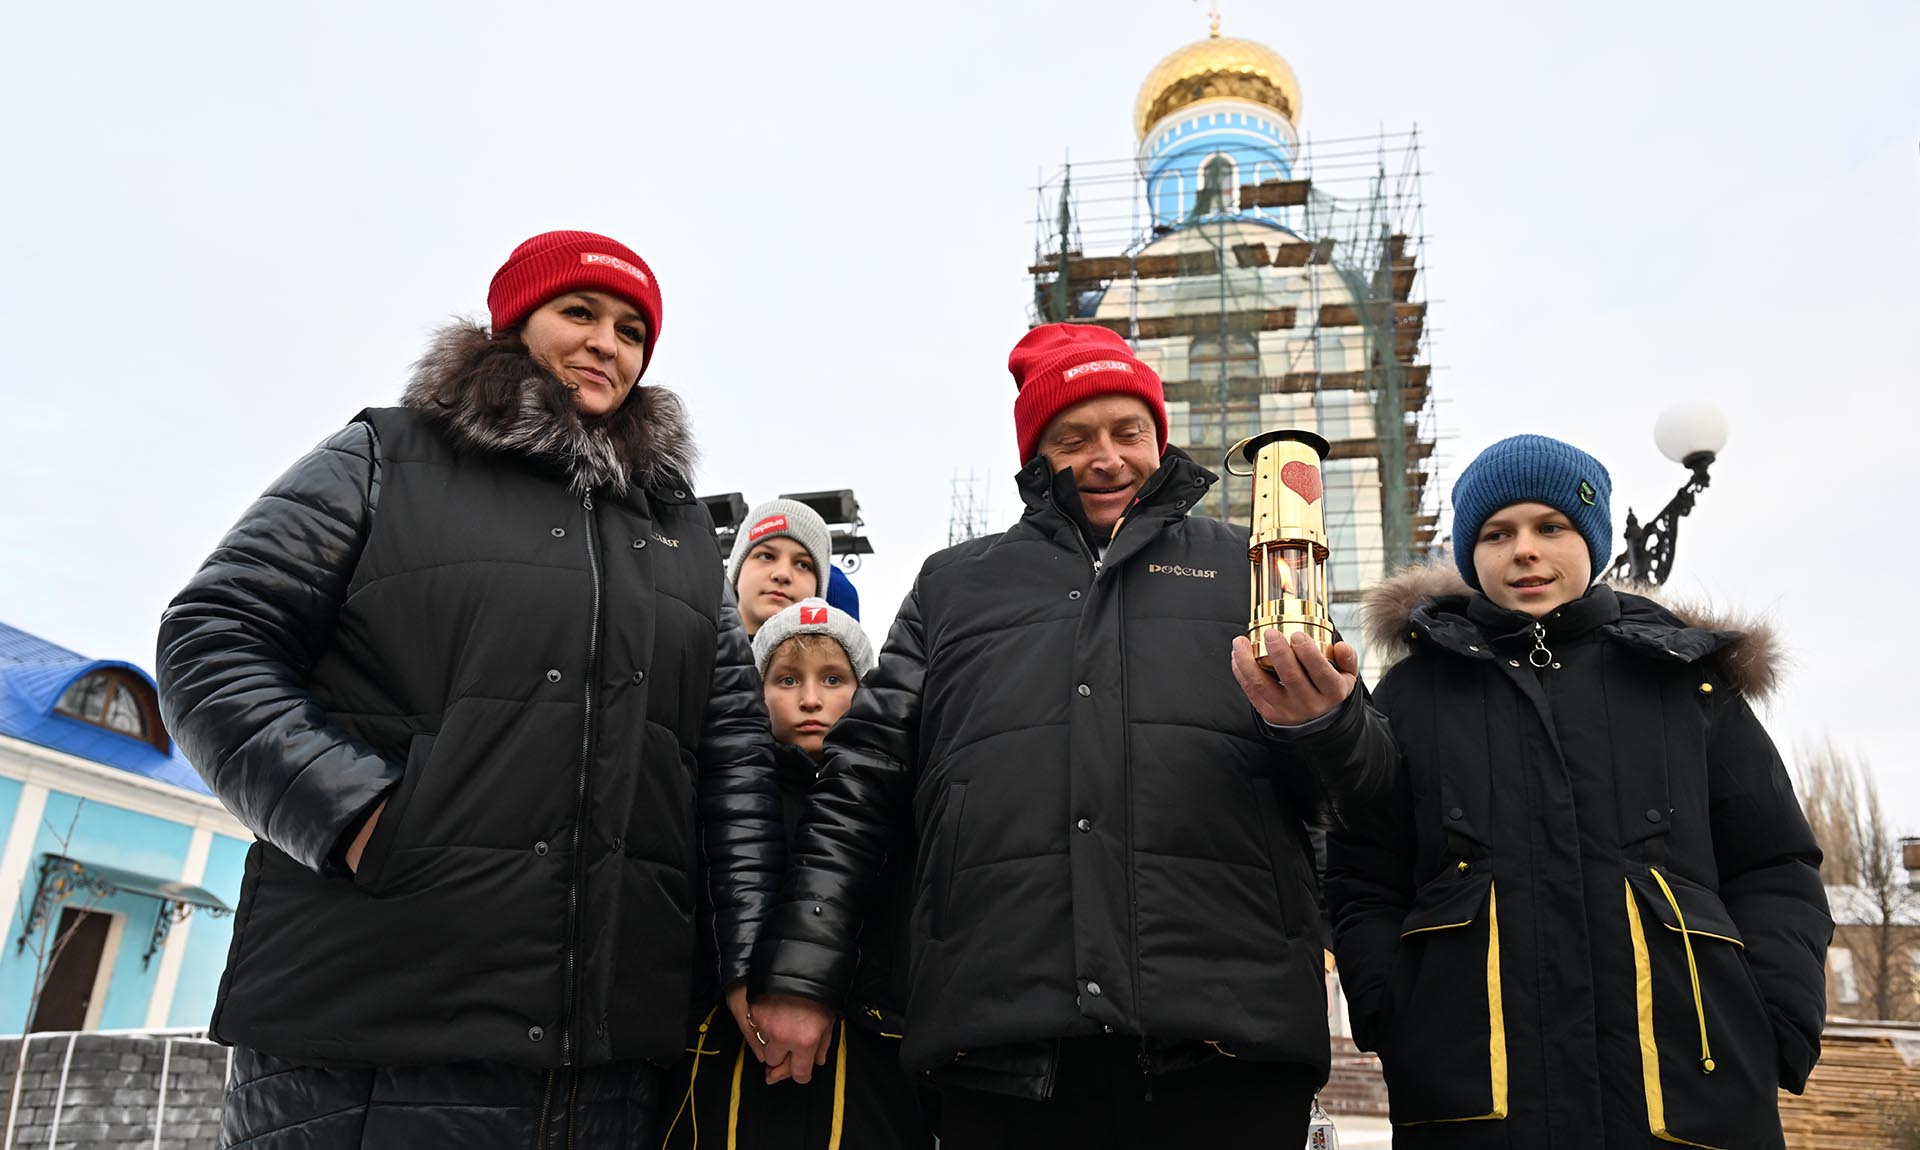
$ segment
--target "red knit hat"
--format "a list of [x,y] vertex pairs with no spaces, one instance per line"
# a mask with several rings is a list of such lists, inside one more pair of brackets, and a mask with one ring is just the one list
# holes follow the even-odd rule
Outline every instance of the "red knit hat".
[[1095,324],[1053,323],[1034,328],[1014,346],[1007,365],[1020,391],[1013,410],[1022,463],[1035,456],[1043,430],[1060,411],[1085,400],[1110,394],[1133,395],[1145,401],[1155,421],[1159,449],[1166,450],[1168,427],[1161,379],[1134,355],[1124,339],[1109,329]]
[[578,231],[553,231],[532,237],[516,247],[491,280],[488,302],[493,330],[500,331],[517,323],[542,304],[565,292],[586,289],[602,290],[626,300],[642,313],[647,325],[642,372],[651,364],[662,321],[662,297],[656,280],[644,261],[628,247],[602,235]]

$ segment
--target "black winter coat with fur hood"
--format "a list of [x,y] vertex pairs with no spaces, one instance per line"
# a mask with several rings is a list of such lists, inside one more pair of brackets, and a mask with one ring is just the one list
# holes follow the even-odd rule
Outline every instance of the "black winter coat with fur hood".
[[1771,635],[1683,617],[1648,599],[1600,585],[1541,621],[1499,608],[1447,571],[1419,569],[1369,593],[1369,633],[1376,646],[1410,648],[1369,700],[1357,691],[1330,726],[1298,741],[1327,771],[1392,768],[1399,773],[1398,796],[1375,813],[1346,810],[1348,828],[1328,836],[1328,896],[1339,968],[1359,1045],[1382,1056],[1398,1147],[1780,1147],[1776,1089],[1801,1090],[1816,1060],[1824,1010],[1824,954],[1831,931],[1816,845],[1777,752],[1747,702],[1772,686]]
[[[448,330],[421,364],[400,408],[367,411],[295,465],[249,510],[162,618],[158,675],[166,723],[216,793],[253,832],[231,950],[212,1024],[215,1037],[299,1062],[392,1065],[492,1060],[540,1068],[674,1057],[682,1044],[694,957],[694,886],[704,852],[718,909],[714,943],[726,982],[744,976],[751,939],[785,861],[779,800],[758,678],[712,542],[712,524],[685,479],[692,449],[676,396],[638,386],[620,410],[590,421],[518,344],[465,325]],[[385,806],[355,874],[342,865],[344,845],[379,801]]]

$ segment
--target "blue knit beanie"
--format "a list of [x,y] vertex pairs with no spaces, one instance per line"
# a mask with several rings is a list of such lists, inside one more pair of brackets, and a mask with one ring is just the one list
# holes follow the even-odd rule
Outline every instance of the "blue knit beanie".
[[1478,535],[1485,521],[1501,509],[1523,501],[1545,504],[1565,514],[1587,543],[1592,561],[1592,576],[1597,577],[1610,561],[1613,532],[1609,506],[1610,476],[1600,461],[1567,443],[1540,435],[1518,435],[1499,441],[1479,454],[1463,471],[1453,490],[1454,514],[1452,536],[1456,564],[1465,581],[1476,590],[1481,590],[1473,559]]
[[836,566],[830,566],[828,585],[825,594],[826,601],[837,609],[844,611],[856,621],[860,620],[859,596],[857,590],[851,580]]

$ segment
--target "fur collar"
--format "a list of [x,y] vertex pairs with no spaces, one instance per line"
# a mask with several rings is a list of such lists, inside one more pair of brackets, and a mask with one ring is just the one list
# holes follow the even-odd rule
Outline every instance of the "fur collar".
[[[1715,652],[1716,663],[1734,688],[1755,701],[1766,699],[1777,687],[1783,656],[1774,626],[1762,618],[1729,614],[1705,604],[1675,604],[1662,601],[1650,588],[1636,585],[1613,584],[1624,605],[1636,600],[1646,604],[1657,617],[1664,617],[1670,627],[1708,633],[1727,633],[1731,638]],[[1397,656],[1409,649],[1408,636],[1415,628],[1415,611],[1449,598],[1466,599],[1474,594],[1453,566],[1414,565],[1373,586],[1362,596],[1366,638],[1371,647]]]
[[684,405],[677,395],[662,387],[636,386],[620,409],[596,419],[582,417],[565,386],[538,365],[517,339],[494,341],[483,326],[460,320],[440,330],[421,359],[400,402],[441,422],[461,446],[528,456],[554,462],[566,471],[576,494],[597,486],[623,497],[631,486],[687,485],[696,457]]

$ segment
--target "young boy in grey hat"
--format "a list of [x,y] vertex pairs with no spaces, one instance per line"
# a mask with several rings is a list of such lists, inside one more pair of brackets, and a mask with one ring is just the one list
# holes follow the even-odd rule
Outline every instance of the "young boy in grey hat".
[[830,531],[822,518],[808,506],[790,499],[773,499],[751,508],[736,535],[727,566],[727,579],[736,591],[744,627],[750,637],[777,613],[808,597],[825,596],[832,552]]
[[[675,1115],[662,1144],[669,1150],[693,1150],[698,1127],[730,1131],[730,1145],[825,1150],[832,1145],[924,1148],[932,1145],[914,1081],[899,1065],[906,958],[904,931],[877,913],[842,1020],[836,1027],[825,1065],[808,1084],[770,1083],[740,1034],[717,1009],[702,1026],[690,1068]],[[772,615],[755,630],[754,653],[778,750],[777,765],[789,841],[797,831],[827,731],[847,712],[859,683],[877,661],[870,641],[857,619],[819,598],[806,598]]]

